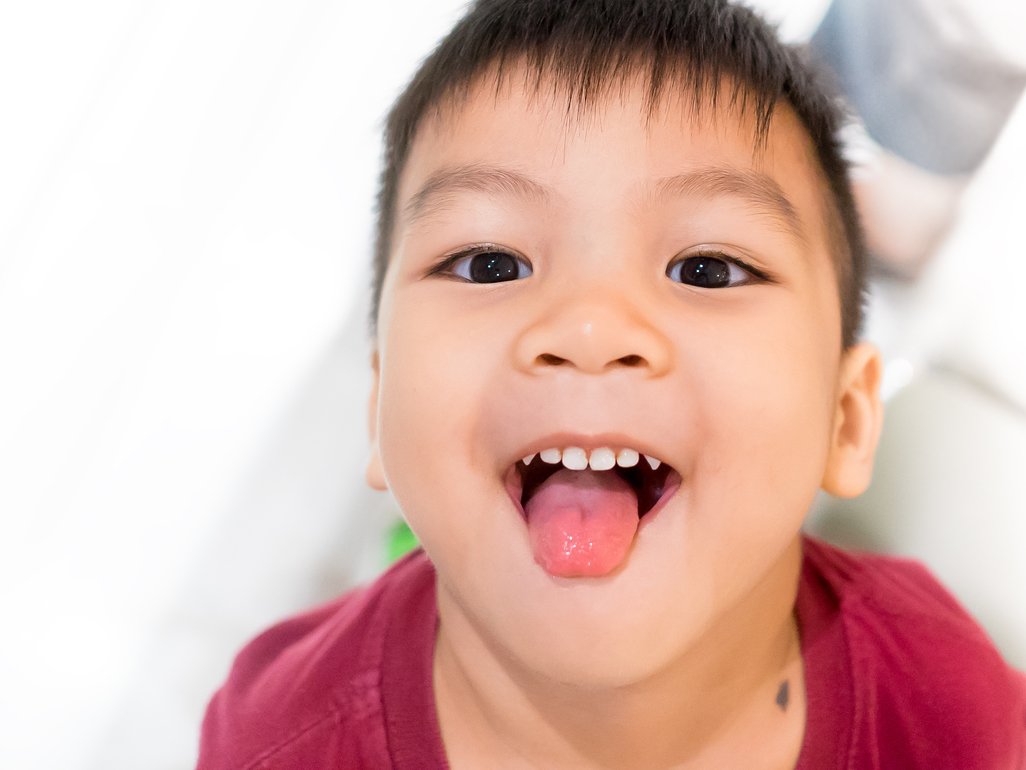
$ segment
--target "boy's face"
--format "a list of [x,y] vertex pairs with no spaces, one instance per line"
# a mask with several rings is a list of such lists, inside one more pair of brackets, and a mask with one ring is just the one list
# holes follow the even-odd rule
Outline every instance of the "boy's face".
[[[488,83],[448,116],[422,125],[402,177],[393,255],[384,288],[378,335],[379,380],[372,406],[372,428],[387,483],[438,571],[443,626],[448,612],[527,667],[564,681],[599,684],[638,681],[680,656],[735,610],[762,592],[789,606],[798,563],[797,532],[828,465],[843,366],[839,303],[823,203],[827,195],[817,174],[810,142],[790,108],[777,106],[764,151],[753,152],[754,128],[745,118],[706,106],[697,121],[673,103],[649,116],[643,89],[605,101],[582,120],[566,120],[565,104],[512,86],[499,93]],[[569,447],[637,450],[670,466],[663,495],[621,545],[598,543],[607,563],[589,567],[555,557],[533,538],[521,499],[525,455]],[[551,505],[585,494],[590,484],[561,475]],[[556,523],[538,521],[543,535],[567,533]],[[623,484],[592,499],[622,499]]]

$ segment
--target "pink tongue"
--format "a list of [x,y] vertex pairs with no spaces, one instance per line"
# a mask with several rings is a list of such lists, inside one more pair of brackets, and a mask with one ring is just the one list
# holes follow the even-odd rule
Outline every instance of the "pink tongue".
[[608,574],[622,562],[631,544],[639,522],[637,497],[632,487],[614,472],[572,471],[563,468],[546,480],[529,500],[525,508],[530,540],[536,562],[552,575],[560,577],[595,577]]

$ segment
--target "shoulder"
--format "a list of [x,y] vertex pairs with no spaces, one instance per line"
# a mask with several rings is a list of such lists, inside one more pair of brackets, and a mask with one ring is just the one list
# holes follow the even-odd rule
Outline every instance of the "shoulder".
[[311,768],[345,766],[388,766],[380,690],[382,661],[389,636],[395,637],[395,618],[405,620],[434,613],[434,571],[422,552],[403,559],[371,585],[353,591],[329,603],[275,625],[251,641],[236,657],[228,678],[209,704],[202,729],[198,770],[230,770],[298,766]]
[[[985,633],[953,597],[921,563],[913,560],[867,553],[846,551],[807,536],[804,540],[804,554],[807,570],[826,585],[846,611],[846,615],[890,620],[915,618],[927,622],[930,627],[937,625],[947,633],[954,633],[991,645]],[[887,624],[885,628],[900,633],[907,628],[906,622],[895,625]]]
[[857,726],[855,737],[874,743],[881,758],[917,757],[915,766],[952,767],[1017,767],[1026,757],[1026,679],[1005,662],[983,629],[919,562],[876,555],[845,552],[810,538],[805,541],[806,574],[830,592],[840,613],[851,661]]

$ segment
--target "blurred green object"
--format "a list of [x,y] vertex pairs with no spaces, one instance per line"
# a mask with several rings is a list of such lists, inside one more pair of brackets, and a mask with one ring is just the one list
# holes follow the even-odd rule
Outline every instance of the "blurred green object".
[[390,565],[409,552],[418,547],[419,541],[404,520],[400,520],[389,529],[386,544],[386,563]]

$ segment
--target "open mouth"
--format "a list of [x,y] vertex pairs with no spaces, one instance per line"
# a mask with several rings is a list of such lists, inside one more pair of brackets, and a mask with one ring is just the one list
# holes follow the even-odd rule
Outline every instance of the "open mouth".
[[598,447],[589,451],[578,447],[548,449],[517,461],[507,474],[506,485],[510,496],[519,503],[527,523],[535,561],[554,577],[599,577],[615,571],[626,559],[641,520],[679,487],[682,477],[667,463],[629,448]]
[[515,464],[514,469],[518,475],[520,491],[517,499],[525,511],[531,498],[544,483],[560,470],[565,469],[580,473],[608,473],[617,475],[633,489],[637,499],[637,514],[639,518],[653,509],[669,487],[679,485],[680,477],[672,467],[666,463],[631,449],[622,449],[616,453],[608,448],[595,449],[588,453],[583,449],[571,447],[564,450],[554,448],[522,459]]

